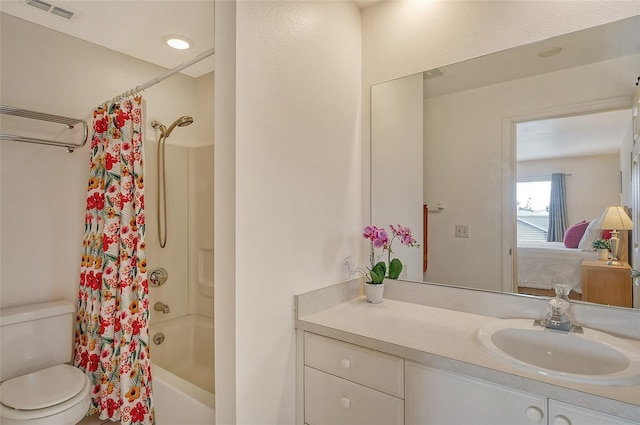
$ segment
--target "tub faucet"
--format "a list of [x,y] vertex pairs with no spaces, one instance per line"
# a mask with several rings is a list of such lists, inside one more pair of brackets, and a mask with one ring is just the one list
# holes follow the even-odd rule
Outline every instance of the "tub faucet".
[[170,312],[170,310],[169,305],[161,302],[156,302],[154,305],[154,310],[159,311],[165,314],[171,313]]

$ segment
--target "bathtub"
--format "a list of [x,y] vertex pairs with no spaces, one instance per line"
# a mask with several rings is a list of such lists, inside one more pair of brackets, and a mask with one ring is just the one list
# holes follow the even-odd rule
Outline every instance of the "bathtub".
[[[213,326],[212,319],[196,315],[189,315],[150,325],[150,349],[152,364],[153,393],[156,425],[194,425],[213,424],[215,420],[214,407]],[[154,335],[159,338],[159,333],[164,334],[164,341],[159,344],[153,343]]]

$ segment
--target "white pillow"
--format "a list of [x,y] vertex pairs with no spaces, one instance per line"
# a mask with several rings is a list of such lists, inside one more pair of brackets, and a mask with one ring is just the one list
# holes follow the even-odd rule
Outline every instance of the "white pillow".
[[597,239],[602,238],[603,231],[600,227],[604,217],[600,216],[590,222],[585,232],[578,245],[578,249],[586,251],[593,251],[593,242]]

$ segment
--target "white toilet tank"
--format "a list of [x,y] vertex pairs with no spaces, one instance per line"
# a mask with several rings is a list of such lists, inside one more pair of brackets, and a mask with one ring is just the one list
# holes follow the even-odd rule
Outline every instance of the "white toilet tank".
[[72,358],[73,345],[75,304],[69,301],[57,301],[28,305],[0,310],[0,376],[0,382],[44,368],[69,362]]

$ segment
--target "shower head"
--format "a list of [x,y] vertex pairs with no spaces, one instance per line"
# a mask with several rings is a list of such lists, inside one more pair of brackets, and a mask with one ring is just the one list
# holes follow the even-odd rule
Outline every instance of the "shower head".
[[157,121],[153,120],[151,123],[152,128],[159,129],[161,133],[161,137],[168,138],[171,133],[176,126],[180,127],[184,127],[189,125],[193,123],[193,118],[190,116],[182,116],[175,121],[170,125],[168,130],[164,125]]
[[170,125],[166,132],[165,136],[168,137],[172,131],[176,126],[183,127],[187,126],[193,123],[193,118],[189,116],[183,116],[179,118],[176,121]]

